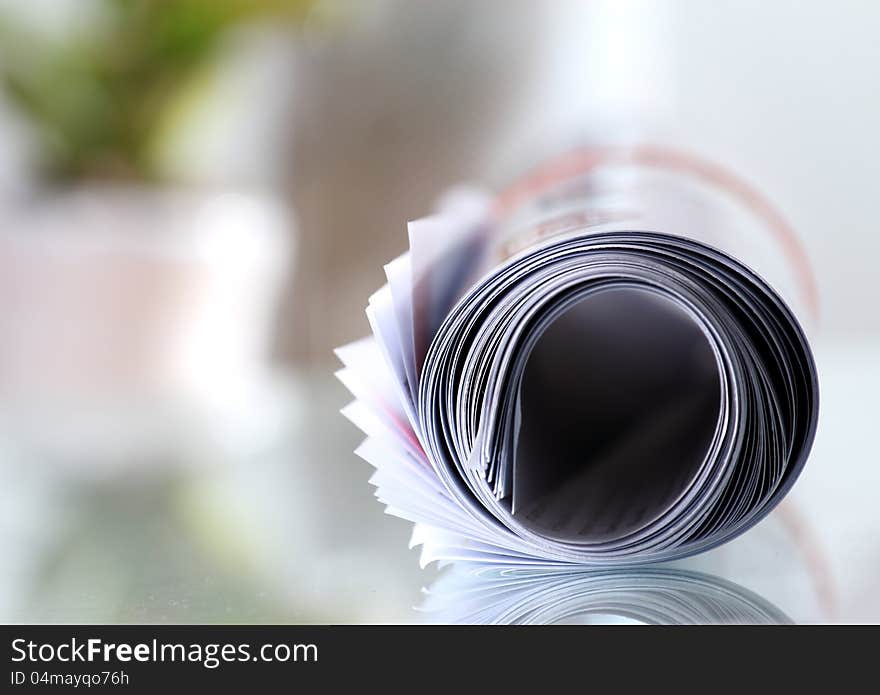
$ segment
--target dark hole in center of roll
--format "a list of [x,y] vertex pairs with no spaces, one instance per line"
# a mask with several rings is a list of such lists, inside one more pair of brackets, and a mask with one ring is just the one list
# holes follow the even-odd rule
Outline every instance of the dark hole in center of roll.
[[595,543],[617,539],[635,532],[667,511],[692,483],[710,448],[719,418],[721,385],[717,363],[710,342],[693,317],[669,298],[637,286],[613,286],[586,296],[559,315],[538,339],[526,363],[520,394],[520,427],[516,441],[513,476],[513,516],[525,526],[546,537],[562,541]]

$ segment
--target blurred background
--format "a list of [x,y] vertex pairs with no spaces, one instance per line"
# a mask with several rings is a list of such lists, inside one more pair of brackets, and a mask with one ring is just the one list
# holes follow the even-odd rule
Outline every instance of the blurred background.
[[417,619],[411,610],[434,571],[420,571],[407,524],[385,515],[370,494],[368,467],[351,453],[359,434],[336,412],[346,401],[331,348],[366,334],[366,298],[384,282],[381,265],[406,249],[406,221],[426,214],[443,189],[462,180],[500,187],[540,159],[581,141],[645,141],[678,147],[727,165],[774,200],[800,235],[820,285],[821,319],[813,338],[824,392],[820,428],[813,455],[784,517],[771,516],[753,536],[770,539],[757,554],[747,537],[699,564],[766,596],[797,620],[879,621],[880,515],[873,497],[880,479],[873,433],[880,389],[880,324],[875,207],[880,179],[880,5],[869,0],[844,2],[637,0],[367,0],[0,0],[0,620],[18,622],[393,622]]

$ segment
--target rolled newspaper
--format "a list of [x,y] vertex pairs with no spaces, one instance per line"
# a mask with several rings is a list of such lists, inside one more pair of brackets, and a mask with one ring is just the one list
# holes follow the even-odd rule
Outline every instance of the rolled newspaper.
[[437,214],[409,225],[410,251],[386,266],[387,284],[370,298],[367,313],[374,336],[336,351],[346,367],[337,374],[358,399],[343,412],[368,435],[358,453],[378,469],[372,480],[389,512],[415,522],[413,543],[422,545],[422,562],[457,560],[506,564],[565,563],[617,565],[668,560],[700,552],[732,539],[762,519],[792,487],[806,460],[817,427],[818,376],[805,334],[795,314],[815,315],[816,293],[803,252],[782,217],[752,188],[718,166],[660,147],[580,149],[543,165],[495,196],[470,188],[454,189],[439,202]]

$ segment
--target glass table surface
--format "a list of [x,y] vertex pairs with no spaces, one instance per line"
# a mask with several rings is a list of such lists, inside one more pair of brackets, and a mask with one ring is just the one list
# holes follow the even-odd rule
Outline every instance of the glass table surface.
[[352,453],[361,436],[338,412],[348,395],[332,376],[333,367],[276,374],[236,407],[204,420],[154,412],[158,424],[120,448],[71,454],[70,446],[23,443],[21,436],[0,438],[2,572],[0,576],[0,617],[4,622],[293,623],[498,622],[502,623],[759,622],[880,622],[880,504],[877,499],[880,477],[875,442],[880,384],[880,340],[856,342],[820,342],[815,346],[822,387],[818,437],[803,475],[785,502],[757,527],[727,545],[694,558],[662,566],[633,569],[518,571],[467,567],[419,567],[419,548],[409,548],[410,523],[384,513],[368,482],[372,469]]

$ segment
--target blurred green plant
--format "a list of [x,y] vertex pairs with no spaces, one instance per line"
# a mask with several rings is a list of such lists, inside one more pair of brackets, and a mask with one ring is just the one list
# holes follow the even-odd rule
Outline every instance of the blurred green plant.
[[86,27],[59,37],[36,31],[9,16],[0,17],[0,80],[10,100],[25,116],[35,129],[42,173],[52,180],[66,182],[86,178],[157,180],[160,176],[150,151],[165,112],[215,56],[230,33],[245,24],[260,21],[295,26],[305,21],[316,0],[97,0],[97,17]]

